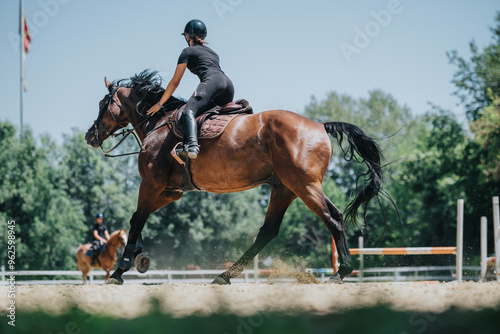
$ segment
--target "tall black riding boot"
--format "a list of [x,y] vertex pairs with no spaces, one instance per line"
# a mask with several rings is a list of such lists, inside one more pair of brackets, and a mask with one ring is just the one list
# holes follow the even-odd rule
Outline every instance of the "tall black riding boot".
[[199,148],[197,138],[197,124],[195,119],[195,115],[194,111],[190,110],[185,110],[182,116],[182,120],[184,125],[185,133],[185,145],[187,148],[187,154],[189,158],[193,159],[197,158],[199,152]]
[[97,254],[97,248],[94,242],[92,245],[92,247],[91,262],[91,266],[94,266],[96,262]]

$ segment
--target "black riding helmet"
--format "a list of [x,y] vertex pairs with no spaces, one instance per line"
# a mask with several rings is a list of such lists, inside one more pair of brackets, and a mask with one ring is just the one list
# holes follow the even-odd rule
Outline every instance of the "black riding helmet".
[[185,27],[184,31],[185,32],[181,34],[184,35],[188,34],[191,38],[196,36],[204,40],[207,35],[207,30],[206,26],[201,20],[195,19],[188,22]]

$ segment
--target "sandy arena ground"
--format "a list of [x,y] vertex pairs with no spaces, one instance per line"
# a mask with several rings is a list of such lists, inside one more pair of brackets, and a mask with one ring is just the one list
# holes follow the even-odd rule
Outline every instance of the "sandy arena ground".
[[[215,313],[229,313],[246,316],[262,312],[307,313],[322,314],[378,305],[386,305],[396,310],[422,312],[441,312],[453,306],[468,310],[477,310],[485,308],[493,308],[500,309],[500,283],[495,282],[485,283],[468,282],[460,283],[411,283],[407,284],[373,283],[336,285],[332,284],[236,284],[229,286],[215,286],[208,284],[186,284],[138,285],[133,284],[120,286],[98,285],[47,285],[17,286],[16,306],[18,311],[29,311],[40,310],[56,314],[63,312],[74,305],[90,313],[125,318],[131,318],[146,314],[150,311],[152,305],[151,301],[155,299],[163,312],[179,317],[190,315],[209,315]],[[0,307],[4,311],[9,301],[7,295],[8,287],[0,286]]]

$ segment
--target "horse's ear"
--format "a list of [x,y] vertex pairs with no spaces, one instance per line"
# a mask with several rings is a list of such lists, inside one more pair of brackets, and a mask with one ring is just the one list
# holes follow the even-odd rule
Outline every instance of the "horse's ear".
[[105,76],[104,81],[105,79],[105,84],[109,91],[110,93],[114,88],[114,86]]

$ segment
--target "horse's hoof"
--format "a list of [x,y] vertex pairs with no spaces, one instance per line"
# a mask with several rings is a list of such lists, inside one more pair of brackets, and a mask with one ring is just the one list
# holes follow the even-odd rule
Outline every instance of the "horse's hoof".
[[108,285],[123,285],[124,282],[123,279],[119,280],[115,278],[108,278],[110,279],[106,280],[105,284]]
[[105,281],[105,284],[116,285],[122,285],[124,282],[123,278],[121,276],[122,272],[118,269]]
[[224,278],[219,276],[217,276],[212,282],[211,284],[224,285],[229,285],[231,284],[229,279]]
[[151,262],[149,256],[148,256],[143,253],[139,253],[135,259],[134,264],[136,269],[139,273],[143,273],[147,272],[150,267]]
[[105,283],[107,285],[123,285],[124,281],[121,277],[117,278],[110,277]]
[[342,263],[344,264],[340,264],[339,268],[336,274],[340,276],[340,279],[342,279],[347,276],[351,274],[353,270],[353,266],[350,264],[346,264]]
[[329,278],[328,283],[331,284],[344,284],[343,280],[341,279],[339,274],[337,273],[335,274]]

